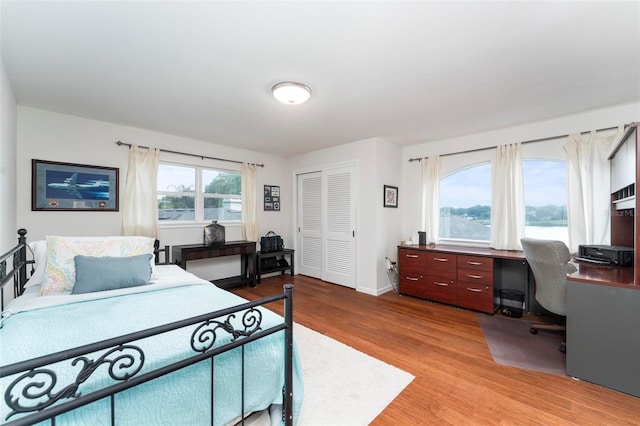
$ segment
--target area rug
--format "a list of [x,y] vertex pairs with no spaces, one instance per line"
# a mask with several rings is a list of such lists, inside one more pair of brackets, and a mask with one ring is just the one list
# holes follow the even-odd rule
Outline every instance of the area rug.
[[351,426],[366,425],[373,421],[396,396],[413,380],[414,376],[406,372],[296,323],[293,328],[302,363],[304,384],[304,396],[298,426]]
[[519,368],[566,376],[566,355],[558,351],[563,336],[559,333],[540,331],[536,334],[530,333],[530,322],[524,320],[479,314],[478,321],[486,339],[493,358],[496,363]]

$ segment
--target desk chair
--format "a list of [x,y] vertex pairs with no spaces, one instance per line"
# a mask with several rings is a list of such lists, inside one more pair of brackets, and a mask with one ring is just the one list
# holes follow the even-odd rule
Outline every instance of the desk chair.
[[[521,241],[526,259],[530,266],[535,280],[535,297],[542,307],[552,313],[563,317],[563,324],[531,324],[530,333],[536,334],[540,330],[548,330],[566,332],[566,274],[576,271],[575,265],[569,263],[571,256],[568,248],[562,241],[522,238]],[[563,339],[560,348],[560,352],[566,352],[566,343]]]

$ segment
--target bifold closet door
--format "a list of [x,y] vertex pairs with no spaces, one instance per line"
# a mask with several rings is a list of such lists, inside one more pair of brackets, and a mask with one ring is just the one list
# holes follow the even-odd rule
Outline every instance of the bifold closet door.
[[300,174],[297,179],[298,187],[298,248],[301,253],[298,268],[299,273],[355,289],[355,167],[349,167],[329,169],[319,172]]
[[323,172],[323,185],[325,213],[323,240],[324,249],[322,279],[326,281],[346,286],[355,289],[355,202],[354,177],[355,173],[353,167],[346,167],[327,170]]
[[298,253],[299,262],[298,273],[320,279],[322,278],[322,175],[319,171],[314,173],[299,174],[297,179],[298,193],[297,199],[298,211]]

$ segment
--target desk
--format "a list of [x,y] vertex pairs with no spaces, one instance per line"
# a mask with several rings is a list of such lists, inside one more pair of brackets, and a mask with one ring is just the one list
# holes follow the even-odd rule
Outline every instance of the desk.
[[499,289],[510,289],[522,291],[525,295],[525,303],[529,311],[533,303],[533,298],[530,294],[529,285],[530,270],[522,251],[496,250],[488,248],[444,245],[398,245],[399,283],[401,293],[493,314],[499,305],[498,294]]
[[566,366],[568,375],[619,391],[640,397],[640,286],[634,284],[634,267],[600,266],[575,262],[578,270],[567,278],[567,357]]
[[172,246],[172,256],[174,263],[186,270],[187,268],[187,261],[233,255],[241,255],[241,275],[212,281],[213,283],[222,288],[229,288],[237,286],[250,284],[252,286],[256,286],[256,243],[252,241],[231,241],[223,244],[216,244],[208,245],[202,244],[180,245]]

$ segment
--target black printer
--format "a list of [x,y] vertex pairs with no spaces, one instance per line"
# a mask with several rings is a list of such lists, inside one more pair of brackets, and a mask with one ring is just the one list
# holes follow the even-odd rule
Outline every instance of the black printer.
[[598,264],[621,266],[632,266],[634,261],[634,249],[632,248],[619,246],[595,245],[579,245],[578,255],[574,257],[575,260]]

